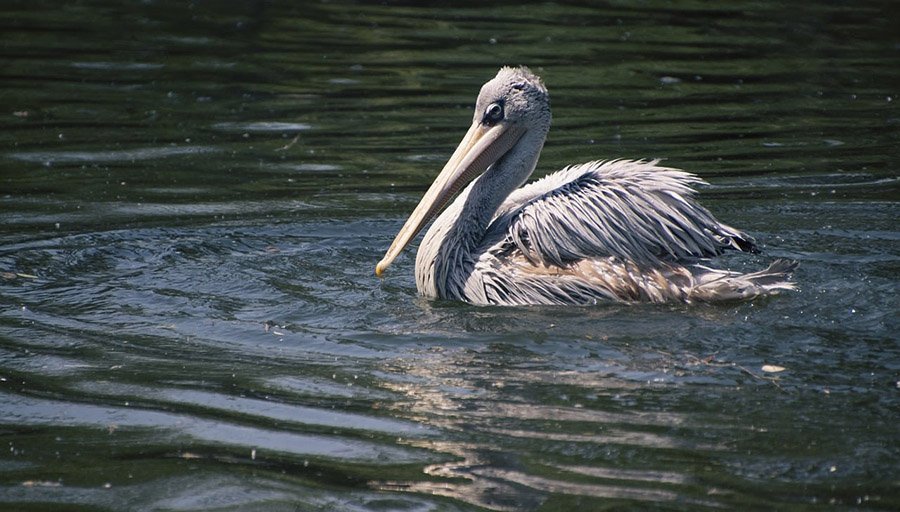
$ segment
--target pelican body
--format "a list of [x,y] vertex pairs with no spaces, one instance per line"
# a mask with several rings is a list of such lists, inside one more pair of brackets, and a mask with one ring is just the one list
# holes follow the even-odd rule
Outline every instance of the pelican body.
[[551,124],[549,93],[540,79],[525,67],[505,67],[480,89],[470,129],[375,268],[379,276],[429,221],[434,220],[419,247],[415,268],[416,286],[424,297],[460,300],[478,305],[593,304],[604,301],[639,302],[706,302],[752,298],[794,288],[787,276],[798,266],[794,261],[778,260],[762,271],[746,274],[710,268],[702,262],[729,249],[755,253],[755,243],[748,235],[716,220],[709,211],[696,202],[693,186],[704,182],[690,173],[660,165],[658,161],[597,161],[570,166],[522,187],[534,170]]

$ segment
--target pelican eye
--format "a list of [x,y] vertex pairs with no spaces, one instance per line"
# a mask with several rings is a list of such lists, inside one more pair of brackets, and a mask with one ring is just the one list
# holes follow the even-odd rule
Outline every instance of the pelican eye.
[[498,122],[503,119],[504,113],[502,104],[498,103],[493,103],[486,108],[485,113],[483,118],[483,122],[487,124],[493,124]]

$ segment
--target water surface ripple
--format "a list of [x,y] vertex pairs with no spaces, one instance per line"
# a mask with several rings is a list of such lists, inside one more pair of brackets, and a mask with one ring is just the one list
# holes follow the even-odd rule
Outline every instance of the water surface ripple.
[[[770,1],[729,3],[461,3],[457,5],[259,2],[228,5],[163,2],[7,2],[2,9],[0,194],[0,508],[15,510],[723,510],[900,510],[900,300],[900,172],[898,6],[886,1],[817,4]],[[544,78],[553,98],[554,124],[536,176],[573,163],[606,158],[659,158],[706,178],[700,200],[725,222],[746,229],[762,243],[762,255],[727,255],[715,264],[739,270],[761,267],[775,257],[797,258],[799,290],[772,299],[716,306],[601,306],[590,308],[478,308],[417,298],[412,277],[414,250],[401,255],[384,281],[372,275],[379,258],[468,125],[478,87],[503,64],[528,64]]]

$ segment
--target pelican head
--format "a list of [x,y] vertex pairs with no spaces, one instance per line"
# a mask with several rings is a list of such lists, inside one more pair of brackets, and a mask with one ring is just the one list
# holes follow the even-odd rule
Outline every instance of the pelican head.
[[379,277],[398,255],[430,220],[434,218],[457,193],[470,182],[483,174],[514,149],[524,150],[529,158],[515,159],[527,165],[501,169],[515,175],[498,177],[500,182],[509,183],[512,187],[504,186],[506,195],[522,184],[533,170],[551,122],[549,95],[541,80],[526,67],[503,67],[493,79],[483,85],[476,102],[472,125],[446,164],[397,235],[384,257],[377,265],[375,272]]

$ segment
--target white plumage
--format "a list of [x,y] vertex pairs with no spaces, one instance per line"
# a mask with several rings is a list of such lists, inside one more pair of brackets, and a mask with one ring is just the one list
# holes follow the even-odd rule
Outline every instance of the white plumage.
[[456,299],[476,304],[522,305],[533,304],[590,304],[602,301],[688,302],[745,299],[794,288],[787,277],[797,263],[779,259],[763,271],[744,274],[709,268],[701,262],[726,250],[755,251],[754,241],[747,235],[716,220],[710,212],[696,202],[693,186],[704,182],[693,174],[659,165],[658,161],[613,160],[573,165],[520,188],[534,169],[550,124],[549,96],[541,81],[526,68],[503,68],[493,80],[484,85],[479,95],[472,128],[404,226],[376,270],[379,275],[414,236],[466,182],[472,181],[435,220],[422,241],[416,260],[416,284],[425,297]]

